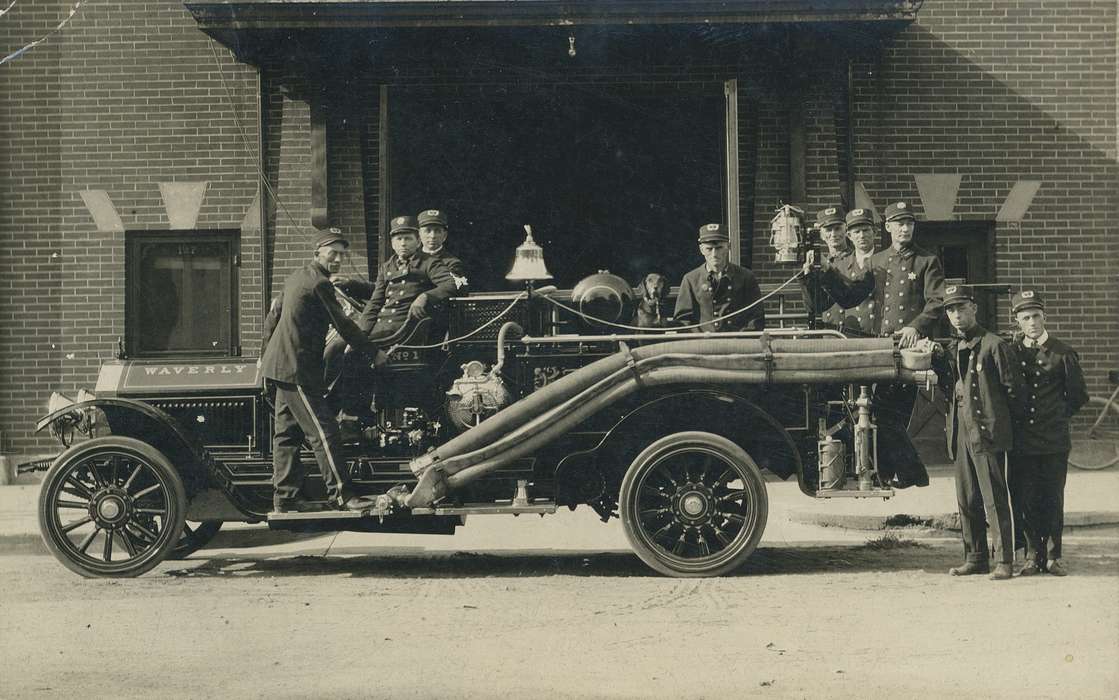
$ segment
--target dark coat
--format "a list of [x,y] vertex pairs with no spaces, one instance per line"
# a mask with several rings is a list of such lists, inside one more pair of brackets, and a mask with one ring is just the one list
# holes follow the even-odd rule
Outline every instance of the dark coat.
[[1089,400],[1077,353],[1065,343],[1050,336],[1041,347],[1026,347],[1021,339],[1012,344],[1018,361],[1023,383],[1012,404],[1015,420],[1014,451],[1029,454],[1055,454],[1070,451],[1069,419]]
[[891,247],[877,253],[870,258],[870,264],[875,276],[874,296],[880,316],[878,331],[879,335],[890,335],[905,326],[912,326],[923,336],[931,336],[939,325],[944,295],[944,273],[939,259],[932,253],[915,245],[900,252]]
[[273,324],[266,322],[266,332],[271,325],[274,329],[265,339],[266,344],[261,363],[263,376],[279,381],[320,389],[323,383],[323,355],[328,327],[332,324],[351,345],[363,349],[370,344],[353,321],[346,317],[336,297],[327,270],[315,261],[290,275],[285,281],[283,295]]
[[396,254],[380,266],[372,295],[362,311],[357,324],[369,337],[382,338],[398,332],[407,320],[410,305],[421,294],[426,294],[430,303],[437,305],[455,294],[459,288],[452,274],[440,260],[418,251],[405,265]]
[[719,280],[712,280],[704,264],[684,275],[681,283],[674,314],[675,321],[684,325],[703,322],[702,331],[711,331],[763,330],[765,326],[764,304],[759,304],[750,310],[726,320],[721,317],[747,306],[761,298],[760,288],[752,271],[733,263],[729,263]]
[[854,251],[829,258],[820,271],[812,273],[804,282],[805,287],[810,290],[818,283],[819,293],[814,300],[811,291],[806,292],[806,302],[813,305],[810,310],[832,301],[832,306],[821,314],[821,321],[838,328],[853,329],[869,335],[878,335],[880,316],[876,311],[878,303],[873,293],[875,280],[871,265],[872,256],[866,259],[866,267],[860,267]]
[[[966,337],[953,339],[944,352],[933,357],[940,387],[948,398],[949,412],[946,421],[948,456],[955,459],[958,430],[964,430],[964,436],[974,453],[990,454],[1009,451],[1013,444],[1010,396],[1019,389],[1020,379],[1012,347],[1006,340],[976,325]],[[960,352],[967,350],[968,360],[961,374]]]

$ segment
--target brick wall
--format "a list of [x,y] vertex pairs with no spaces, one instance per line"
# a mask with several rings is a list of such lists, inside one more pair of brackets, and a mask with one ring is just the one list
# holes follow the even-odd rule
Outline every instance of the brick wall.
[[[126,229],[166,229],[169,224],[158,183],[209,182],[196,225],[200,228],[239,228],[256,195],[257,87],[255,70],[235,63],[225,49],[218,46],[216,60],[209,41],[178,2],[132,0],[126,3],[85,3],[64,30],[0,71],[3,147],[13,162],[2,168],[4,212],[0,221],[0,237],[6,249],[21,251],[5,258],[0,275],[4,334],[0,357],[6,374],[0,392],[0,450],[25,452],[54,447],[52,442],[30,434],[52,388],[72,392],[81,386],[91,386],[101,362],[114,354],[117,338],[124,333],[124,233],[98,230],[80,195],[83,190],[105,190]],[[69,10],[69,3],[18,3],[0,24],[7,48],[52,26]],[[242,337],[259,337],[259,247],[256,233],[242,234]]]

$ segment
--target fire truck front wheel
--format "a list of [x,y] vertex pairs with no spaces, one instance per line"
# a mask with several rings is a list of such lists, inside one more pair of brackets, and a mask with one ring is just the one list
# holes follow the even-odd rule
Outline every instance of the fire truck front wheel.
[[167,458],[153,447],[139,440],[117,436],[107,436],[79,443],[60,455],[45,476],[39,498],[39,522],[45,544],[64,566],[85,577],[133,577],[145,573],[164,560],[180,539],[186,510],[186,497],[182,480]]
[[619,500],[622,519],[627,538],[642,561],[662,574],[678,577],[703,577],[723,575],[737,569],[756,548],[765,526],[768,512],[768,497],[759,467],[741,447],[724,437],[705,432],[689,431],[664,436],[646,447],[632,463],[622,481]]

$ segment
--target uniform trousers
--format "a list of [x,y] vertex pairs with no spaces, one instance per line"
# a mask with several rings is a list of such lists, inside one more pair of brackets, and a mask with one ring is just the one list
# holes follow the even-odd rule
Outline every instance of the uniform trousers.
[[[1014,559],[1014,527],[1008,486],[1006,453],[973,453],[962,426],[957,431],[956,452],[956,487],[965,557],[968,562],[986,563],[994,555],[1003,563],[1012,564]],[[995,551],[989,549],[987,537],[989,526]]]
[[274,501],[279,502],[295,500],[301,490],[305,473],[300,457],[300,450],[305,438],[311,446],[326,488],[328,498],[341,504],[352,497],[346,463],[343,459],[338,425],[320,390],[269,379],[270,386],[275,388],[275,410],[273,444],[273,467]]
[[1025,537],[1026,559],[1043,566],[1047,560],[1061,559],[1064,504],[1064,490],[1068,467],[1068,451],[1050,454],[1030,454],[1012,453],[1013,478],[1012,482],[1017,513],[1021,518]]
[[928,485],[928,474],[925,466],[908,434],[908,427],[917,397],[917,388],[914,384],[880,384],[876,386],[873,399],[878,426],[879,474],[880,479],[887,480],[895,476],[901,481],[911,484]]

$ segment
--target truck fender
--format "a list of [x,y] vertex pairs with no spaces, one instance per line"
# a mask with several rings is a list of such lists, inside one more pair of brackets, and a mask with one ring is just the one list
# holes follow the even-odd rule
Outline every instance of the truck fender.
[[213,461],[209,454],[185,431],[180,423],[166,412],[143,402],[121,398],[103,398],[73,404],[53,412],[38,421],[36,425],[36,432],[40,431],[54,420],[66,414],[87,409],[97,409],[101,411],[112,434],[134,438],[150,445],[164,454],[180,474],[189,497],[209,484]]
[[679,431],[700,430],[724,436],[743,448],[759,465],[783,479],[803,472],[803,461],[795,442],[783,425],[755,403],[741,395],[718,389],[694,389],[650,398],[620,418],[607,433],[593,451],[604,470],[619,472],[608,476],[620,480],[631,459],[654,438]]

